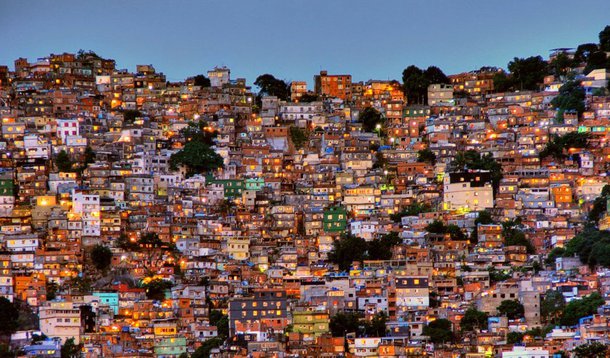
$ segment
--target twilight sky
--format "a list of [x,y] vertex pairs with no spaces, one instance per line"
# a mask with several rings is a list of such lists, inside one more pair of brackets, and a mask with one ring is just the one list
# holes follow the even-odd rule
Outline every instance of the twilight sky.
[[115,58],[118,68],[135,69],[135,64],[151,64],[173,81],[206,71],[218,64],[231,67],[233,78],[245,76],[250,84],[260,74],[269,73],[286,80],[306,80],[311,88],[313,75],[326,68],[330,73],[350,73],[355,81],[372,79],[400,79],[402,70],[412,63],[419,66],[438,65],[448,74],[476,69],[484,65],[504,67],[513,56],[541,55],[547,57],[551,48],[574,47],[581,43],[598,42],[598,34],[610,21],[610,0],[575,1],[571,0],[497,0],[367,0],[170,0],[108,0],[100,1],[78,0],[0,0],[0,64],[8,64],[11,69],[15,58],[26,57],[31,61],[50,53],[75,52],[80,49],[93,50],[103,57]]

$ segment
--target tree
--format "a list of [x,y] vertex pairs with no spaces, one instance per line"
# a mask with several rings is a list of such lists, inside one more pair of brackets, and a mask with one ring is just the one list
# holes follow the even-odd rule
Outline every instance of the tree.
[[403,84],[403,90],[407,99],[409,104],[417,103],[418,104],[425,104],[427,101],[427,89],[430,84],[445,84],[450,82],[448,78],[441,69],[435,66],[429,66],[425,71],[417,67],[418,66],[411,65],[404,70],[402,74]]
[[574,65],[574,61],[564,52],[562,52],[555,56],[549,65],[553,74],[558,77],[566,75],[570,69]]
[[478,152],[474,150],[470,150],[463,152],[458,152],[450,165],[453,171],[460,171],[466,169],[482,170],[489,171],[491,177],[492,183],[496,193],[500,181],[503,177],[503,169],[501,164],[497,162],[491,153],[489,153],[482,155]]
[[454,224],[446,225],[441,221],[436,218],[434,221],[426,226],[425,230],[433,234],[442,235],[449,234],[452,241],[453,240],[462,241],[468,239],[464,233],[461,228]]
[[72,338],[67,339],[65,343],[62,345],[61,350],[61,358],[75,358],[80,357],[80,352],[82,348],[82,343],[77,345],[76,343],[75,345],[75,340],[72,336]]
[[384,119],[380,112],[375,109],[371,107],[367,107],[358,115],[358,121],[362,123],[363,130],[367,132],[372,132],[377,130],[377,125],[382,126],[384,122]]
[[211,83],[210,79],[202,74],[200,74],[193,77],[195,87],[196,86],[198,86],[203,88],[212,86],[211,85]]
[[205,340],[202,344],[191,356],[191,358],[206,358],[210,357],[210,352],[211,354],[212,349],[220,347],[223,343],[223,339],[219,337],[216,337]]
[[582,71],[587,74],[596,69],[603,69],[609,67],[608,59],[607,55],[605,51],[599,50],[600,51],[595,51],[589,54],[586,65],[585,69]]
[[446,231],[450,236],[451,240],[459,241],[463,241],[468,239],[460,227],[456,225],[452,224],[451,224],[447,226]]
[[550,156],[556,159],[562,159],[567,157],[564,153],[564,149],[577,148],[587,148],[590,135],[588,133],[570,132],[562,136],[557,135],[553,135],[547,143],[545,147],[539,154],[540,159]]
[[524,307],[519,301],[515,300],[503,300],[497,308],[498,313],[505,316],[510,319],[517,319],[523,317],[524,313]]
[[289,131],[290,136],[295,148],[300,149],[301,149],[306,142],[307,142],[309,135],[308,131],[305,130],[295,126],[290,126]]
[[53,281],[47,281],[45,285],[46,295],[46,299],[50,301],[55,299],[59,288],[57,284]]
[[524,336],[524,334],[519,332],[508,332],[506,338],[507,344],[518,344],[522,343]]
[[385,337],[386,333],[386,325],[387,317],[383,311],[376,313],[370,321],[365,323],[364,328],[366,336],[371,337]]
[[153,279],[143,286],[146,290],[146,295],[148,299],[156,300],[161,301],[165,299],[165,291],[173,286],[171,282],[166,280],[160,279]]
[[186,143],[183,149],[171,155],[169,163],[170,165],[170,169],[175,170],[181,165],[185,166],[187,170],[186,176],[189,177],[195,174],[208,173],[217,169],[223,167],[223,158],[207,145],[200,141],[191,141]]
[[588,63],[588,60],[591,53],[598,52],[600,47],[596,44],[592,43],[588,43],[586,44],[582,44],[578,46],[576,51],[575,52],[574,56],[574,60],[579,63]]
[[131,123],[135,121],[137,119],[135,118],[141,117],[143,116],[142,112],[141,112],[137,110],[123,110],[123,116],[124,122]]
[[544,262],[546,266],[554,266],[556,261],[556,258],[560,257],[564,257],[563,256],[565,252],[565,248],[561,247],[554,247],[549,253],[546,258]]
[[388,160],[385,157],[383,151],[377,149],[376,153],[375,154],[375,161],[373,165],[373,169],[384,168],[387,164]]
[[512,79],[504,72],[499,72],[494,75],[493,80],[494,90],[497,92],[506,92],[512,89],[513,85]]
[[372,240],[367,243],[367,252],[364,259],[375,260],[390,260],[392,257],[392,251],[393,247],[403,242],[399,237],[397,232],[391,232],[391,233],[384,235],[380,238]]
[[4,297],[0,297],[0,317],[2,317],[2,323],[0,326],[0,335],[9,335],[15,332],[18,327],[19,312],[15,304],[10,301]]
[[218,132],[211,127],[206,121],[201,120],[197,122],[191,121],[188,122],[187,126],[183,128],[180,132],[185,139],[186,142],[195,141],[201,142],[210,147],[214,145],[214,140],[217,136]]
[[490,281],[491,283],[495,283],[505,281],[511,277],[512,276],[508,273],[504,271],[497,270],[494,266],[488,268],[489,275],[490,277]]
[[427,92],[427,88],[428,84],[424,75],[424,71],[416,66],[412,65],[403,70],[402,74],[403,86],[403,90],[409,104],[421,104],[425,103],[425,97]]
[[610,25],[604,28],[599,34],[599,40],[600,46],[599,46],[602,51],[605,51],[610,52]]
[[430,233],[435,234],[445,234],[447,231],[447,226],[441,221],[437,219],[435,219],[429,224],[425,227],[425,230]]
[[[32,343],[34,344],[44,341],[49,338],[43,333],[42,332],[39,334],[33,333],[32,336]],[[2,356],[0,353],[0,357]]]
[[600,231],[592,224],[588,224],[583,231],[570,240],[568,242],[565,247],[564,257],[570,257],[577,254],[583,264],[587,264],[592,268],[596,266],[610,267],[610,257],[604,256],[610,252],[610,231]]
[[2,343],[1,345],[0,343],[0,358],[13,358],[19,356],[19,352],[17,351],[13,351],[10,346],[10,345]]
[[350,234],[346,234],[339,239],[333,242],[333,248],[329,254],[330,261],[338,265],[340,270],[345,271],[349,270],[353,262],[357,261],[361,262],[366,256],[367,244],[364,239]]
[[420,213],[424,213],[432,211],[432,207],[426,203],[416,202],[406,207],[399,212],[390,215],[390,218],[395,222],[400,223],[403,216],[416,216],[420,214]]
[[481,210],[483,211],[479,211],[478,215],[474,222],[475,226],[479,224],[486,225],[495,223],[494,222],[494,221],[491,214],[488,210]]
[[595,199],[593,203],[593,206],[589,212],[588,217],[588,221],[596,223],[606,211],[607,207],[607,201],[610,194],[610,185],[605,185],[602,190],[600,196]]
[[566,304],[565,299],[562,293],[556,290],[549,289],[547,290],[541,303],[541,314],[542,318],[549,322],[555,322],[556,320],[561,314]]
[[424,76],[429,84],[446,84],[450,83],[450,82],[449,78],[445,75],[441,69],[435,66],[429,66],[424,72]]
[[582,344],[574,348],[574,353],[576,358],[603,358],[607,357],[608,350],[608,346],[600,342],[594,342],[586,344]]
[[135,251],[139,249],[139,247],[137,243],[130,240],[128,236],[123,233],[122,233],[116,241],[116,247],[120,248],[126,251]]
[[55,161],[57,167],[60,172],[69,172],[73,170],[73,163],[70,158],[68,154],[65,150],[61,150],[58,154]]
[[569,81],[560,87],[558,96],[555,97],[550,103],[562,113],[568,111],[577,112],[579,116],[585,111],[585,93],[584,89],[579,82],[573,81]]
[[455,337],[452,331],[452,324],[450,320],[444,319],[438,319],[431,322],[423,328],[423,334],[429,337],[431,342],[435,343],[452,343]]
[[428,148],[417,151],[418,152],[418,156],[417,161],[427,163],[433,165],[436,163],[436,156],[433,151]]
[[91,292],[91,279],[87,276],[78,276],[71,278],[68,282],[69,288],[70,286],[73,292],[77,292],[82,294],[86,294]]
[[320,100],[318,95],[314,93],[308,92],[307,93],[303,93],[298,99],[298,102],[307,103],[318,101]]
[[429,304],[430,308],[439,308],[441,304],[441,299],[438,294],[437,292],[432,291],[429,295]]
[[547,64],[541,56],[533,56],[526,58],[519,58],[515,57],[508,65],[508,68],[511,73],[513,83],[519,90],[537,90],[540,84],[542,83],[547,72]]
[[344,337],[348,333],[357,333],[359,329],[361,316],[359,314],[350,312],[339,312],[331,317],[329,325],[330,330],[333,337]]
[[254,84],[260,88],[259,97],[262,97],[262,95],[274,96],[278,97],[278,99],[286,101],[290,100],[290,86],[284,81],[277,79],[271,74],[265,74],[257,77]]
[[100,244],[96,244],[91,251],[91,255],[94,266],[99,270],[104,271],[110,266],[112,258],[112,251],[106,246]]
[[223,314],[221,311],[215,310],[210,310],[209,319],[210,325],[216,326],[217,328],[218,335],[224,339],[229,338],[229,327],[228,316]]
[[79,49],[77,52],[77,59],[82,60],[92,57],[92,58],[101,59],[101,58],[98,54],[91,50],[86,51],[83,49]]
[[532,243],[528,240],[523,232],[519,230],[508,230],[510,231],[505,231],[504,236],[504,242],[505,246],[525,246],[527,254],[535,254],[536,250]]
[[578,324],[580,318],[594,314],[599,306],[603,305],[605,301],[597,291],[580,299],[570,301],[565,307],[562,315],[559,321],[560,325],[571,326]]
[[96,158],[96,155],[93,149],[89,146],[87,146],[84,152],[84,167],[87,167],[88,165],[89,164],[94,163]]
[[484,312],[478,310],[474,307],[470,307],[465,313],[460,322],[460,329],[465,332],[486,329],[488,322],[488,314]]

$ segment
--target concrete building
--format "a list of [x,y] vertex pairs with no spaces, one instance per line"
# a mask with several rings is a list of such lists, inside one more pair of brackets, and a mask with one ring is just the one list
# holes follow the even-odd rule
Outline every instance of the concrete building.
[[211,87],[217,87],[222,88],[222,86],[230,82],[230,69],[226,67],[215,67],[214,69],[207,72],[209,80],[210,78]]
[[315,90],[315,94],[339,98],[343,100],[347,100],[351,99],[351,93],[352,79],[351,75],[328,75],[328,71],[320,71],[319,75],[314,76]]
[[502,358],[549,358],[550,356],[549,351],[541,347],[534,347],[514,346],[511,351],[502,351]]
[[240,334],[254,334],[259,342],[266,340],[269,331],[282,332],[288,322],[287,311],[287,299],[285,290],[271,289],[260,289],[254,291],[254,297],[234,298],[229,303],[229,327],[231,335]]
[[48,302],[48,304],[39,308],[39,315],[40,329],[42,333],[51,338],[59,338],[64,344],[68,338],[74,338],[75,344],[80,343],[80,336],[82,332],[80,309],[75,306],[72,302]]
[[443,209],[452,211],[455,210],[462,210],[479,211],[493,207],[493,188],[491,182],[491,177],[489,172],[479,171],[474,172],[451,173],[445,176],[444,180]]
[[454,90],[452,85],[448,84],[432,84],[428,86],[428,106],[449,106],[454,104],[453,101]]

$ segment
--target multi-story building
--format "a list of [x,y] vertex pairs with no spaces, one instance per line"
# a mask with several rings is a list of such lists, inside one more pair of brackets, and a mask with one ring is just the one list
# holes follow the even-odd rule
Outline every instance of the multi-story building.
[[489,172],[479,171],[472,172],[450,173],[444,177],[443,205],[444,210],[466,210],[479,211],[493,207],[493,189]]
[[80,342],[82,332],[81,321],[81,316],[80,309],[72,302],[61,301],[57,302],[49,302],[39,308],[39,315],[40,329],[42,333],[51,338],[59,338],[64,344],[69,338],[74,338],[75,345]]
[[428,106],[450,106],[454,104],[453,99],[454,89],[452,85],[444,84],[432,84],[428,86]]
[[269,339],[269,332],[282,333],[288,323],[287,308],[287,299],[285,290],[273,289],[259,289],[254,291],[254,297],[234,298],[229,301],[229,327],[231,335],[242,334],[253,334],[259,342]]
[[215,67],[214,69],[207,72],[212,87],[217,87],[221,88],[230,82],[230,69],[226,67]]
[[328,71],[320,71],[319,75],[314,76],[315,90],[315,94],[331,97],[339,98],[343,100],[351,100],[351,95],[352,79],[351,75],[328,75]]

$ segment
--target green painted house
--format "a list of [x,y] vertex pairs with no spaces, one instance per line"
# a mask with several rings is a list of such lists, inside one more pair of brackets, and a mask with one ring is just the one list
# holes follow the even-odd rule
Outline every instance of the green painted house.
[[185,337],[167,337],[161,338],[156,340],[155,344],[154,349],[155,356],[160,357],[178,357],[182,354],[186,352],[187,346]]
[[14,194],[14,184],[12,179],[0,179],[0,196],[13,196]]
[[118,292],[93,292],[92,295],[98,298],[101,305],[108,305],[113,311],[115,315],[118,315],[119,311],[119,296]]
[[265,184],[264,178],[260,178],[256,177],[258,178],[249,178],[245,180],[245,189],[248,190],[260,191],[264,186]]
[[242,196],[242,192],[245,188],[244,180],[238,179],[211,179],[206,182],[210,184],[219,184],[223,186],[224,190],[224,198],[234,198]]
[[309,338],[318,337],[329,332],[329,327],[330,317],[328,312],[324,311],[307,309],[309,310],[298,310],[293,312],[293,331],[303,334],[305,337]]
[[323,212],[323,228],[325,232],[336,233],[345,231],[347,224],[347,212],[345,208],[339,207],[332,207]]

